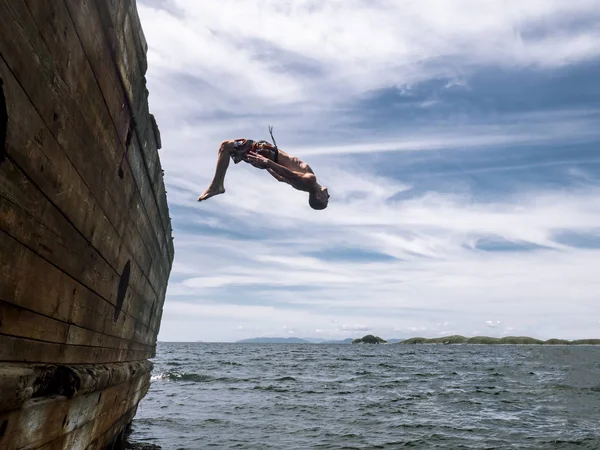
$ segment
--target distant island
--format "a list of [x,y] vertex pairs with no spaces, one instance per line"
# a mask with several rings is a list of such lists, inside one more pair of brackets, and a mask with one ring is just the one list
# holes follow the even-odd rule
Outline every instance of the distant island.
[[377,336],[371,335],[367,335],[362,338],[352,340],[352,344],[384,344],[388,343],[387,341]]
[[434,338],[414,337],[398,342],[398,344],[468,344],[491,345],[497,344],[504,345],[600,345],[600,339],[583,339],[577,340],[549,339],[545,341],[529,337],[519,336],[509,336],[501,338],[497,338],[484,336],[478,336],[469,338],[459,335],[453,335],[444,337]]

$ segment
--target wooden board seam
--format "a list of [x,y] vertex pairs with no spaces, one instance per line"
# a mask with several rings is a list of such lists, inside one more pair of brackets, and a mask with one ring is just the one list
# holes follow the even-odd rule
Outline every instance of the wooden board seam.
[[[32,309],[14,304],[0,297],[0,302],[17,308],[21,310],[59,322],[69,326],[75,327],[94,333],[114,339],[117,339],[121,341],[130,342],[149,348],[153,348],[154,346],[134,339],[130,339],[114,335],[109,334],[83,326],[74,323],[59,319]],[[42,341],[45,342],[49,342],[59,344],[66,344],[53,341]],[[16,336],[0,332],[0,334],[16,337]],[[100,347],[103,348],[115,348],[113,347]],[[90,346],[96,348],[99,346]],[[150,330],[155,331],[150,328]]]
[[[112,47],[110,40],[104,32],[104,38],[114,66],[124,98],[131,113],[132,117],[133,127],[139,143],[143,142],[143,137],[137,125],[134,113],[135,109],[133,108],[132,99],[130,99],[121,73],[118,69],[118,64],[115,52],[117,50]],[[159,213],[160,221],[164,239],[168,243],[169,235],[168,237],[169,224],[165,224]],[[150,181],[152,177],[148,170],[148,165],[144,152],[140,152],[144,164],[145,174]],[[67,3],[65,3],[66,8],[76,33],[81,41],[75,22],[72,17],[71,12]],[[152,197],[156,207],[160,211],[158,199],[155,190],[152,188]],[[145,205],[143,201],[142,203],[146,216],[150,218]],[[141,191],[136,181],[135,184],[138,192],[141,198]],[[85,55],[91,68],[91,62],[84,48]],[[97,83],[99,84],[97,77],[93,69],[92,71]],[[102,93],[105,105],[108,107],[104,93]],[[111,120],[116,131],[117,128],[111,115]],[[125,158],[129,166],[129,160],[125,151]],[[136,58],[138,52],[136,50]]]
[[[21,340],[25,340],[34,342],[38,342],[55,345],[64,345],[70,347],[83,347],[97,349],[106,349],[124,351],[129,351],[142,352],[145,350],[133,350],[120,348],[110,347],[100,347],[91,345],[66,343],[58,343],[53,341],[49,341],[40,339],[26,337],[22,337],[6,334],[0,331],[0,336],[4,336]],[[23,361],[8,361],[2,360],[1,363],[19,363]],[[154,346],[146,346],[150,349]],[[123,361],[113,361],[116,362],[125,362]],[[70,364],[78,364],[76,363],[67,363]],[[84,364],[91,364],[89,363],[81,363]],[[65,364],[60,363],[61,366]],[[101,364],[106,364],[104,363],[98,363]],[[142,360],[146,358],[142,358]]]
[[[1,229],[0,232],[12,239],[47,263],[51,265],[63,274],[71,279],[113,307],[115,307],[115,305],[91,288],[64,271],[54,263],[26,244],[16,238],[7,231]],[[127,311],[121,311],[119,312],[130,317],[136,322],[141,320]],[[39,311],[31,311],[37,314],[70,324],[71,323],[37,312]],[[143,325],[147,327],[154,332],[154,328],[150,328],[150,322],[147,324]],[[129,289],[133,289],[130,285],[128,289]],[[137,295],[142,295],[135,291]],[[93,330],[88,330],[91,331],[97,331]],[[79,327],[82,328],[86,327]]]

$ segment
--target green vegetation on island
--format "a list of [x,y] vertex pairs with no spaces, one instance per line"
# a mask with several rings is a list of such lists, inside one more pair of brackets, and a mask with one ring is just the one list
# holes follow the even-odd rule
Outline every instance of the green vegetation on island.
[[397,344],[463,344],[486,345],[600,345],[600,339],[583,339],[570,341],[561,339],[549,339],[545,341],[530,337],[520,336],[508,336],[501,338],[482,336],[477,336],[469,338],[457,335],[443,337],[433,338],[415,337],[404,340]]
[[262,337],[240,340],[236,343],[279,344],[388,344],[427,344],[458,345],[462,344],[483,345],[593,345],[600,345],[600,339],[582,339],[569,341],[569,340],[552,338],[545,341],[531,337],[519,336],[508,336],[500,338],[483,336],[467,337],[459,335],[454,335],[434,338],[416,337],[405,339],[391,339],[385,340],[380,337],[372,335],[368,335],[357,339],[329,340],[314,338],[280,337]]
[[352,344],[384,344],[388,342],[377,336],[369,335],[367,335],[362,338],[352,340]]
[[575,340],[570,342],[571,345],[600,345],[600,339],[582,339],[578,340]]

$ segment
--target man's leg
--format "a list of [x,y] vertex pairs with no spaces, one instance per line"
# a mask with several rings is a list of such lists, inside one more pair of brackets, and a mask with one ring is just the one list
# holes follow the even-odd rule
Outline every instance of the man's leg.
[[214,177],[206,191],[198,198],[198,201],[203,201],[213,196],[225,193],[224,182],[227,169],[229,165],[230,153],[233,147],[232,141],[226,141],[222,142],[218,152],[218,158]]

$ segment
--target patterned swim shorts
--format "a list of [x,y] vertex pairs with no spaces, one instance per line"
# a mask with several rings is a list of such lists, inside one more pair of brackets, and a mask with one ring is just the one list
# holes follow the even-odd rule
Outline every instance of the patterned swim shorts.
[[248,152],[252,151],[276,162],[278,162],[278,148],[266,141],[256,141],[244,139],[236,139],[233,143],[233,149],[230,153],[230,156],[235,164],[236,164],[245,159]]

